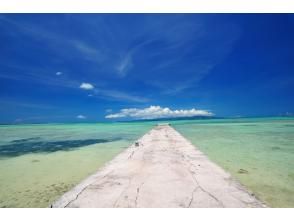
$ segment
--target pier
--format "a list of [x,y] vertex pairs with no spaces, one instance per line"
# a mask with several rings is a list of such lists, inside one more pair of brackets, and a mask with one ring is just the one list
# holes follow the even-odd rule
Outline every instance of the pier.
[[204,207],[208,208],[219,207],[264,207],[266,206],[236,180],[227,172],[213,162],[192,144],[168,124],[160,124],[151,130],[95,173],[83,181],[52,204],[51,207],[95,207],[99,208],[108,207],[128,207],[132,208],[139,207],[145,208],[152,207],[180,207],[185,208]]

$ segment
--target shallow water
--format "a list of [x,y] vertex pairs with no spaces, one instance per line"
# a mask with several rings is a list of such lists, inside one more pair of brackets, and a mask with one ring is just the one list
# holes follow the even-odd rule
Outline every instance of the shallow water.
[[112,124],[62,124],[34,125],[0,126],[0,133],[1,137],[0,144],[0,207],[47,207],[57,198],[92,173],[127,147],[134,141],[148,131],[152,127],[152,123],[122,123]]
[[[135,122],[130,123],[69,124],[16,125],[0,125],[0,207],[46,207],[65,192],[110,160],[154,126],[157,122]],[[275,207],[294,207],[294,118],[259,118],[257,119],[228,119],[169,121],[173,126],[211,159],[228,171],[244,185],[270,206]]]
[[211,159],[228,171],[259,198],[264,201],[271,207],[294,207],[294,118],[260,118],[258,119],[239,119],[231,120],[227,119],[200,121],[178,121],[172,122],[173,126],[203,152]]

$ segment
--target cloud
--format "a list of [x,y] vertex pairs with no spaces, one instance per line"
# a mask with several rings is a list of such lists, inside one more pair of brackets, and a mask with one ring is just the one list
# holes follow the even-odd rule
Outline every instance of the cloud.
[[86,116],[82,115],[79,115],[75,118],[80,119],[86,119]]
[[[56,60],[62,60],[68,67],[62,76],[55,74],[54,65],[47,70],[43,68],[44,64],[40,63],[39,69],[27,62],[28,70],[11,71],[6,73],[1,72],[0,77],[55,86],[65,87],[73,89],[84,89],[91,92],[97,98],[122,102],[149,103],[151,98],[159,100],[161,95],[165,97],[192,91],[198,85],[200,81],[212,72],[213,68],[224,60],[232,50],[235,43],[238,38],[238,31],[234,25],[212,22],[204,16],[171,15],[167,16],[160,15],[148,16],[136,16],[132,19],[116,16],[103,15],[99,16],[94,15],[84,16],[67,15],[58,17],[59,21],[51,25],[43,20],[36,23],[36,19],[24,18],[18,16],[2,15],[0,19],[1,24],[6,25],[8,35],[17,42],[28,38],[34,43],[30,47],[34,50],[55,55]],[[86,29],[88,34],[80,34],[74,35],[70,32],[65,32],[60,29],[65,24],[74,24],[72,33],[83,33]],[[88,65],[82,79],[79,74],[75,74],[76,69],[84,69],[84,65]],[[80,83],[86,79],[95,84],[88,86]],[[158,86],[148,83],[148,82],[159,82]],[[117,78],[128,78],[122,82]],[[125,91],[118,91],[121,87]],[[55,20],[55,16],[49,19]],[[197,93],[192,92],[191,96]],[[99,92],[95,93],[96,88]]]
[[14,123],[22,123],[27,122],[25,123],[36,122],[40,122],[42,123],[47,122],[45,123],[52,122],[56,122],[62,120],[72,120],[72,116],[68,115],[53,115],[49,116],[41,115],[36,115],[38,116],[33,116],[21,118],[18,118],[12,121]]
[[109,100],[114,100],[122,102],[123,101],[132,102],[145,103],[150,101],[150,99],[143,97],[131,94],[116,90],[112,90],[96,88],[93,91],[95,95],[95,97],[103,98]]
[[22,75],[16,74],[4,74],[0,73],[0,78],[15,80],[20,81],[29,81],[42,84],[45,85],[52,86],[56,86],[73,89],[77,89],[78,88],[91,91],[90,90],[94,92],[94,94],[88,94],[88,97],[96,97],[105,99],[109,100],[113,100],[122,102],[123,101],[132,102],[145,103],[150,101],[150,99],[144,97],[131,94],[122,91],[114,90],[99,88],[94,87],[92,84],[88,83],[84,83],[80,84],[78,80],[74,80],[68,79],[64,80],[54,77],[55,78],[48,77],[43,74],[27,73],[24,72]]
[[106,113],[111,113],[112,111],[112,109],[106,109],[106,111],[105,109]]
[[[20,21],[16,19],[9,18],[9,16],[0,16],[0,21],[4,21],[8,23],[17,29],[21,34],[28,35],[36,39],[41,40],[39,39],[46,40],[48,48],[63,55],[64,51],[69,51],[65,53],[66,57],[70,57],[76,54],[77,51],[79,57],[88,60],[95,61],[95,63],[99,63],[103,60],[103,56],[100,50],[96,49],[94,45],[91,45],[83,40],[79,39],[72,38],[71,36],[65,36],[55,31],[45,29],[33,23],[28,22]],[[67,50],[60,50],[60,46],[69,48]]]
[[122,77],[126,76],[127,72],[127,71],[131,69],[133,65],[131,54],[130,53],[126,55],[120,62],[116,68],[117,72],[120,77]]
[[90,90],[94,89],[94,86],[93,85],[89,83],[85,83],[83,82],[80,86],[81,89]]
[[111,99],[122,101],[134,102],[143,103],[150,101],[149,99],[144,97],[133,95],[119,91],[113,90],[102,90],[100,91],[102,95]]
[[181,110],[172,110],[169,108],[163,108],[160,106],[150,106],[150,107],[142,109],[135,108],[121,109],[119,113],[111,114],[105,116],[105,118],[109,119],[118,118],[124,118],[145,119],[169,118],[182,117],[204,116],[213,116],[214,114],[206,110],[198,110],[194,108],[187,110],[179,109]]
[[56,72],[56,75],[59,76],[63,74],[62,72]]
[[99,62],[103,60],[103,56],[101,52],[99,50],[92,46],[87,44],[84,42],[80,40],[72,40],[71,42],[70,40],[71,46],[72,46],[82,54],[84,58],[88,60],[95,61]]
[[14,120],[14,123],[19,123],[23,122],[23,119],[22,118],[18,118]]
[[0,99],[0,105],[2,108],[13,109],[13,108],[17,109],[21,108],[36,109],[45,109],[43,110],[57,109],[58,107],[50,105],[39,103],[35,103],[25,102],[22,100],[7,98],[3,98],[3,96],[1,101]]

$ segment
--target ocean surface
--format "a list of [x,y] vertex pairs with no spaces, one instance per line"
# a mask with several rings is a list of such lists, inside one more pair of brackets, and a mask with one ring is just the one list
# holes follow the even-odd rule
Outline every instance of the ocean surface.
[[99,123],[95,124],[49,124],[27,125],[0,125],[0,207],[47,207],[60,196],[82,180],[94,172],[105,163],[109,161],[141,136],[151,129],[154,123]]
[[[49,124],[27,125],[0,125],[0,207],[47,207],[61,195],[109,161],[126,148],[133,142],[153,127],[158,122],[131,122],[127,123],[102,123],[80,124]],[[169,121],[174,127],[212,160],[229,172],[259,198],[271,207],[294,207],[294,118],[252,118],[248,119],[220,119]]]
[[252,118],[250,119],[236,119],[232,120],[228,119],[220,120],[192,121],[179,121],[174,123],[174,127],[212,160],[229,172],[259,198],[271,207],[294,207],[294,118]]

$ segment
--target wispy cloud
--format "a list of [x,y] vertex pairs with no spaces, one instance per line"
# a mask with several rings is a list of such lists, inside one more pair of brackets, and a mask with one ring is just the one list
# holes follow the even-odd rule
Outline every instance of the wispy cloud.
[[66,88],[75,89],[79,88],[84,90],[93,91],[94,94],[88,94],[88,97],[96,97],[104,99],[108,99],[123,102],[125,101],[130,102],[145,103],[150,101],[150,99],[141,96],[130,94],[130,93],[117,90],[111,90],[103,88],[96,88],[90,83],[80,83],[76,80],[67,79],[61,80],[57,80],[48,76],[40,75],[42,74],[28,73],[29,74],[23,73],[22,75],[8,74],[1,74],[0,72],[0,78],[4,78],[12,80],[23,81],[28,81],[51,86],[65,87]]
[[105,112],[107,113],[111,113],[112,111],[112,109],[106,109]]
[[15,123],[32,122],[55,122],[59,120],[63,120],[66,119],[71,120],[72,118],[72,116],[67,115],[63,115],[47,116],[41,115],[43,116],[34,116],[21,118],[17,118],[11,122]]
[[195,79],[192,78],[186,81],[181,80],[178,82],[169,83],[163,82],[154,81],[148,82],[147,83],[152,86],[156,88],[160,89],[160,94],[165,95],[175,95],[183,92],[187,89],[191,88],[192,87],[197,83],[198,79],[199,78]]
[[[34,39],[40,41],[46,41],[46,46],[51,50],[56,52],[59,56],[65,53],[67,58],[77,54],[72,51],[78,52],[78,56],[82,59],[90,60],[99,63],[103,60],[103,56],[99,49],[85,41],[80,39],[76,39],[70,36],[65,36],[53,31],[47,30],[39,26],[21,21],[12,19],[7,16],[1,16],[0,19],[1,20],[8,23],[12,25],[17,29],[19,33],[24,35],[28,35]],[[61,50],[61,48],[67,48],[67,50]]]
[[133,64],[132,62],[132,58],[130,53],[129,53],[121,59],[117,67],[116,68],[117,72],[120,77],[122,77],[126,76],[128,70],[130,70]]
[[[175,25],[170,24],[171,28],[163,28],[168,24],[165,22],[159,22],[157,28],[166,29],[167,31],[157,33],[156,37],[165,43],[166,46],[157,51],[154,55],[160,61],[150,67],[149,72],[154,73],[163,73],[162,79],[159,83],[155,78],[151,78],[154,74],[150,74],[151,77],[146,82],[160,89],[160,93],[166,95],[172,95],[180,93],[190,88],[195,88],[201,81],[212,73],[215,68],[227,58],[232,51],[236,43],[240,36],[241,31],[239,27],[233,23],[226,22],[222,24],[222,28],[217,27],[204,19],[199,19],[196,23],[180,16],[177,20],[175,15],[174,19]],[[174,76],[178,76],[176,81]]]
[[[65,36],[55,31],[51,31],[31,22],[23,21],[7,16],[1,16],[0,21],[9,23],[19,34],[29,36],[33,39],[44,42],[45,40],[47,49],[54,51],[58,57],[63,57],[70,60],[77,59],[76,55],[78,51],[79,59],[84,59],[92,61],[97,64],[96,68],[101,67],[99,70],[104,70],[108,71],[112,69],[120,77],[126,76],[128,71],[133,67],[132,54],[135,49],[126,50],[119,46],[115,48],[110,44],[112,40],[106,39],[103,46],[100,44],[93,45],[93,41],[89,41],[81,39],[74,39],[70,36]],[[64,77],[60,78],[52,77],[43,69],[34,67],[30,68],[16,67],[21,74],[15,74],[12,72],[6,73],[0,72],[0,77],[10,79],[35,83],[39,83],[51,86],[57,86],[69,88],[80,88],[86,90],[94,90],[95,88],[93,84],[84,82],[83,83],[68,74]],[[118,101],[137,102],[147,102],[148,99],[117,90],[111,89],[107,86],[107,88],[97,88],[96,97],[109,99]],[[59,71],[54,74],[58,76],[63,75],[63,72]],[[114,58],[111,60],[105,60],[106,56]],[[104,38],[104,35],[100,34],[101,36],[98,41]],[[104,54],[106,47],[107,55]],[[99,78],[99,82],[104,83]],[[117,40],[115,37],[112,41]],[[105,63],[101,63],[101,61],[105,61]],[[110,84],[108,80],[106,84]],[[126,54],[122,56],[121,54]]]
[[2,100],[0,102],[1,107],[4,108],[4,107],[9,108],[14,108],[12,107],[19,108],[37,109],[55,109],[58,107],[50,105],[41,103],[36,103],[24,102],[13,100],[8,100],[10,99],[5,100],[4,101],[2,96]]
[[79,115],[75,117],[78,119],[86,119],[87,117],[83,115]]
[[[190,88],[194,88],[198,83],[212,72],[214,68],[226,58],[232,49],[238,36],[236,28],[223,26],[219,28],[214,24],[207,25],[208,20],[200,16],[193,16],[169,15],[135,16],[138,21],[129,23],[129,18],[107,15],[72,16],[60,17],[60,26],[55,16],[45,19],[40,22],[36,22],[28,16],[23,19],[16,16],[4,15],[0,17],[0,22],[5,22],[11,36],[9,37],[19,41],[22,37],[34,41],[30,46],[48,56],[54,54],[51,63],[44,62],[43,66],[50,67],[55,64],[62,65],[54,68],[59,68],[65,72],[56,72],[56,77],[52,76],[52,69],[46,71],[41,65],[37,70],[33,69],[40,64],[33,61],[32,68],[15,74],[11,72],[0,72],[0,77],[9,79],[26,81],[30,83],[40,83],[45,85],[58,86],[67,88],[91,90],[90,96],[119,101],[146,103],[160,95],[170,96],[181,93]],[[144,88],[140,85],[149,87],[135,91],[128,90],[127,83],[137,88]],[[60,29],[69,24],[74,24],[73,31]],[[147,96],[144,89],[151,91]],[[82,70],[83,78],[79,78]],[[67,68],[72,71],[63,70]],[[7,65],[4,61],[2,65]]]
[[80,86],[80,88],[86,90],[90,90],[94,89],[94,86],[93,85],[89,83],[85,83],[83,82]]
[[120,112],[113,114],[106,115],[105,118],[109,119],[122,118],[146,119],[148,119],[167,118],[182,117],[205,116],[211,116],[215,115],[213,113],[206,110],[198,110],[194,108],[186,110],[187,109],[171,110],[170,108],[166,107],[164,108],[160,106],[149,106],[151,107],[141,109],[135,108],[121,109]]
[[66,77],[67,78],[61,77],[53,77],[51,73],[46,71],[39,68],[28,68],[15,66],[11,66],[10,71],[0,72],[0,78],[12,80],[21,81],[32,83],[40,84],[50,86],[57,86],[67,88],[78,88],[80,83],[78,80],[76,80]]
[[72,46],[85,56],[83,57],[85,58],[92,61],[101,62],[104,58],[104,57],[100,50],[99,50],[93,46],[91,46],[85,42],[84,42],[80,40],[74,40],[70,41],[71,46]]
[[95,89],[94,91],[96,95],[96,96],[103,97],[107,99],[115,100],[123,102],[125,101],[130,102],[145,103],[150,101],[150,99],[143,97],[127,93],[120,91],[115,90],[99,89]]

